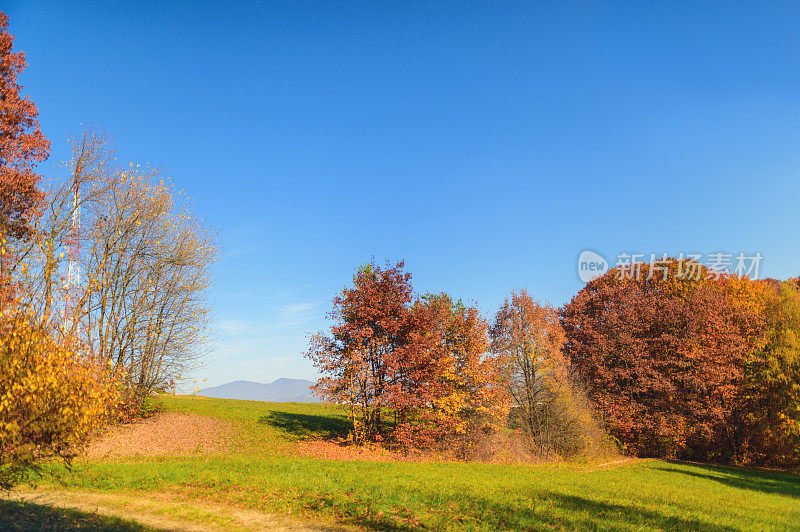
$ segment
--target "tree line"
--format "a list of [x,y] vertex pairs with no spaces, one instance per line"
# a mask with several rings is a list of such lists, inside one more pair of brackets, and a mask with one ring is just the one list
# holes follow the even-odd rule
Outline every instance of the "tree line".
[[503,305],[491,324],[473,307],[444,293],[413,296],[410,273],[405,272],[403,261],[392,266],[364,265],[355,273],[352,287],[345,288],[333,301],[331,334],[313,334],[307,354],[322,375],[314,390],[323,398],[348,406],[352,427],[351,438],[356,444],[371,440],[393,443],[407,449],[449,449],[462,458],[493,451],[489,447],[511,443],[495,441],[509,425],[521,436],[528,451],[550,456],[597,451],[603,444],[581,389],[569,371],[569,365],[561,350],[565,338],[555,308],[535,301],[525,290],[513,294]]
[[456,449],[464,457],[494,438],[508,445],[508,435],[518,435],[528,452],[549,457],[602,452],[611,440],[624,451],[641,456],[794,467],[800,463],[800,284],[796,281],[756,280],[712,273],[694,261],[671,259],[661,262],[660,275],[630,277],[617,268],[588,283],[560,310],[538,301],[524,290],[511,293],[489,323],[476,309],[445,293],[415,296],[403,262],[383,267],[370,263],[359,268],[350,285],[333,300],[331,333],[313,335],[307,354],[322,375],[314,390],[324,399],[348,406],[354,442],[383,441],[409,449]]

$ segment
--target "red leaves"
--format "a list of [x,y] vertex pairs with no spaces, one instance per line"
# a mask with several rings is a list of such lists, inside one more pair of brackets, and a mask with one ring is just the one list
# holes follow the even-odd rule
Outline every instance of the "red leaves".
[[12,53],[13,36],[8,33],[8,17],[0,11],[0,218],[2,225],[0,229],[3,234],[23,239],[31,234],[29,224],[32,217],[36,215],[42,195],[37,186],[40,177],[33,172],[33,166],[45,159],[49,152],[49,142],[42,134],[37,120],[38,110],[29,97],[21,97],[20,92],[21,88],[17,79],[26,66],[23,52]]
[[[350,405],[354,441],[376,439],[388,431],[395,441],[405,446],[431,446],[448,435],[464,433],[467,429],[466,419],[479,409],[490,412],[501,396],[498,385],[499,378],[492,358],[483,356],[487,350],[487,325],[474,308],[468,308],[444,294],[427,296],[412,302],[411,274],[403,273],[403,262],[384,269],[371,264],[361,267],[354,278],[354,286],[343,290],[334,301],[332,336],[316,335],[312,337],[308,356],[324,376],[315,387],[316,392],[326,399]],[[391,429],[383,416],[388,412],[391,418]],[[488,422],[491,415],[479,417]]]
[[747,327],[749,309],[736,305],[726,285],[727,280],[687,280],[676,277],[676,261],[671,261],[669,278],[617,279],[615,270],[587,284],[560,312],[567,337],[566,352],[574,365],[581,371],[589,386],[591,396],[601,409],[611,432],[637,454],[661,456],[690,456],[711,459],[728,459],[735,451],[735,442],[731,437],[737,400],[743,376],[744,360],[753,343]]
[[794,282],[785,284],[781,301],[776,300],[778,284],[722,277],[707,279],[701,266],[698,279],[680,277],[677,260],[670,260],[666,277],[618,279],[615,270],[587,284],[558,314],[552,307],[537,304],[524,292],[516,294],[501,308],[492,331],[494,356],[487,356],[487,324],[476,310],[444,294],[426,295],[413,301],[409,274],[402,272],[403,263],[383,269],[370,264],[358,270],[353,285],[334,300],[332,336],[314,335],[308,355],[323,375],[315,389],[321,396],[350,405],[355,441],[386,437],[406,447],[429,447],[443,443],[470,446],[471,434],[490,432],[506,419],[509,389],[515,395],[517,410],[536,421],[544,406],[568,421],[585,419],[583,409],[576,415],[568,406],[584,397],[572,379],[577,372],[612,434],[638,455],[677,456],[722,461],[738,459],[746,454],[763,458],[773,448],[787,458],[800,449],[800,420],[797,408],[800,386],[800,300]]

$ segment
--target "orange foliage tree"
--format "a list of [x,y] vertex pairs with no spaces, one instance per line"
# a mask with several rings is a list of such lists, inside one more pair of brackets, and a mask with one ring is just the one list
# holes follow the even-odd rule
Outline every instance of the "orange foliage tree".
[[315,387],[316,393],[327,400],[349,405],[355,441],[380,440],[387,436],[405,447],[431,447],[448,439],[458,439],[463,443],[477,432],[490,431],[504,418],[505,396],[499,384],[499,367],[495,358],[487,354],[487,325],[475,308],[468,307],[444,294],[426,296],[412,301],[411,275],[405,272],[402,261],[394,266],[383,268],[370,264],[360,268],[354,277],[354,287],[345,289],[334,301],[332,337],[320,333],[312,336],[308,356],[323,375]]
[[591,409],[571,375],[568,361],[562,352],[565,337],[556,309],[550,305],[537,302],[524,289],[513,293],[504,302],[496,315],[491,329],[492,349],[502,360],[505,383],[514,401],[512,423],[522,430],[531,451],[539,455],[548,456],[553,454],[563,456],[588,451],[590,447],[601,444],[595,436],[601,432],[593,421]]
[[391,383],[389,387],[389,399],[395,413],[396,423],[394,436],[403,447],[431,447],[446,440],[459,456],[468,455],[485,434],[492,433],[506,422],[508,398],[502,383],[502,374],[499,359],[490,353],[488,347],[488,325],[475,307],[468,307],[461,300],[455,301],[446,293],[426,295],[416,301],[411,309],[408,342],[398,353],[398,357],[391,361]]
[[729,279],[715,277],[699,264],[670,258],[653,268],[645,264],[638,276],[616,269],[588,283],[560,312],[567,337],[565,352],[587,381],[591,397],[600,409],[611,432],[635,454],[653,456],[675,456],[724,461],[735,459],[741,444],[737,421],[739,413],[746,358],[758,343],[761,320],[756,297],[751,302],[747,291]]

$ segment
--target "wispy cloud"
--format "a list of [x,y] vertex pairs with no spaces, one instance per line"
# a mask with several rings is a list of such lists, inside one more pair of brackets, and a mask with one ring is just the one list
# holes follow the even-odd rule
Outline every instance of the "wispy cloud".
[[256,320],[236,319],[227,319],[218,321],[216,326],[219,333],[227,338],[255,335],[277,331],[290,332],[299,327],[324,320],[325,316],[322,306],[319,302],[299,302],[278,307]]
[[307,349],[308,335],[318,330],[326,329],[327,322],[326,314],[331,304],[312,284],[278,289],[264,288],[225,293],[219,295],[221,313],[213,326],[213,348],[204,367],[197,375],[213,382],[220,383],[239,379],[265,381],[280,377],[315,378],[316,372],[311,362],[303,357],[303,352]]
[[283,312],[289,314],[301,314],[309,312],[315,310],[318,306],[318,302],[302,302],[283,306],[282,309]]
[[220,294],[218,298],[228,301],[265,301],[298,298],[301,293],[313,287],[310,283],[292,288],[249,288],[240,290],[230,291]]
[[217,323],[220,336],[216,346],[210,354],[205,365],[197,376],[209,379],[209,385],[218,384],[240,379],[267,382],[279,377],[290,377],[315,379],[316,372],[309,360],[303,358],[303,353],[307,348],[307,333],[300,324],[312,325],[306,319],[297,317],[294,313],[288,312],[284,317],[284,321],[280,324],[267,320],[227,320]]
[[266,227],[260,224],[251,223],[249,224],[242,224],[232,228],[224,236],[224,258],[232,258],[251,253],[265,248],[268,244],[268,231]]

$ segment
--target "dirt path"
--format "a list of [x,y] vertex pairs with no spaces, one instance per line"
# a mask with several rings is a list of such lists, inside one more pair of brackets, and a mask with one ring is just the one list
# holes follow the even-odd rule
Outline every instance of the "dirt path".
[[151,528],[170,531],[229,531],[233,530],[318,532],[323,531],[346,531],[355,529],[349,528],[311,525],[293,522],[283,517],[251,510],[205,503],[178,501],[152,494],[145,496],[130,494],[116,494],[74,490],[56,491],[52,490],[24,491],[15,490],[1,498],[67,509],[71,509],[132,520]]

